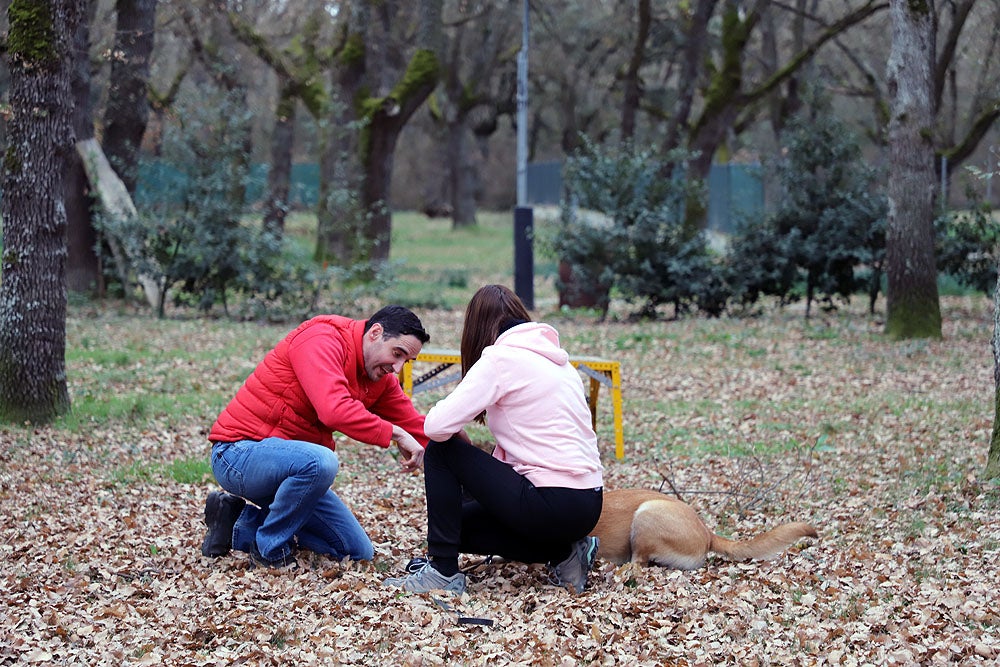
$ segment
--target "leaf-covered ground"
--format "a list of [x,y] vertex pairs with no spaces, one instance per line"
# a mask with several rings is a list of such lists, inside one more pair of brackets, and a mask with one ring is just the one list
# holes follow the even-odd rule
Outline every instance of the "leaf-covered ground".
[[[773,561],[735,564],[713,557],[704,568],[686,573],[649,567],[635,573],[599,560],[588,590],[578,597],[547,582],[544,567],[510,563],[481,565],[463,597],[403,594],[380,583],[421,550],[425,527],[422,476],[400,474],[387,451],[341,440],[341,473],[335,488],[353,507],[377,545],[374,563],[342,563],[303,553],[297,572],[252,570],[240,554],[213,560],[200,556],[203,501],[213,482],[181,484],[168,472],[171,462],[207,456],[205,409],[196,399],[209,386],[228,394],[281,330],[264,327],[256,350],[237,360],[213,357],[213,345],[227,349],[211,328],[185,321],[166,326],[99,313],[70,312],[70,344],[114,347],[121,336],[147,336],[149,348],[177,347],[189,355],[122,371],[120,383],[141,382],[169,402],[191,406],[192,417],[111,419],[74,431],[43,427],[0,428],[0,664],[131,664],[598,665],[995,664],[1000,658],[1000,503],[997,486],[981,482],[993,414],[990,302],[986,299],[945,299],[945,340],[892,343],[880,337],[880,323],[859,310],[805,320],[798,311],[777,312],[756,319],[686,320],[636,324],[550,317],[574,352],[614,357],[622,362],[627,457],[615,460],[608,395],[602,395],[600,428],[608,488],[635,486],[678,490],[719,533],[742,538],[784,520],[808,520],[818,528],[819,540],[805,540]],[[460,313],[421,312],[438,345],[456,346]],[[94,368],[69,365],[74,401],[117,388],[87,385]]]

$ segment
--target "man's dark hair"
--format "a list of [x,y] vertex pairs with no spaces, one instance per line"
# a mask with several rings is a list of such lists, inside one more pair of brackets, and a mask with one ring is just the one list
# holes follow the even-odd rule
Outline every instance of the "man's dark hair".
[[389,305],[379,310],[366,321],[364,331],[367,332],[376,322],[382,325],[385,337],[395,337],[407,335],[413,335],[423,344],[430,340],[430,335],[425,331],[419,318],[411,311],[403,306],[395,305]]

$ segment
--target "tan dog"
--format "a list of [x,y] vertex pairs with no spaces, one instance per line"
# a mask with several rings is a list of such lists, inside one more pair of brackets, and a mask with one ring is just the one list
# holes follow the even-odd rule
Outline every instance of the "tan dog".
[[638,565],[653,564],[671,568],[687,570],[702,567],[709,552],[719,553],[732,560],[763,559],[772,558],[802,537],[818,537],[815,529],[810,524],[798,522],[780,525],[750,540],[734,541],[713,534],[689,505],[657,491],[642,489],[622,489],[604,492],[601,518],[591,534],[600,538],[598,557],[617,563],[631,562]]

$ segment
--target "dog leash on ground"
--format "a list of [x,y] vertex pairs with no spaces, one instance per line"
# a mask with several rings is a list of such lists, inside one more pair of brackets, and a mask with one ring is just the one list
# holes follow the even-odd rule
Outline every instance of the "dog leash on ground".
[[491,619],[461,615],[458,611],[453,608],[451,604],[446,601],[432,595],[431,600],[445,611],[456,615],[456,620],[459,625],[476,625],[490,627],[494,625],[494,621]]

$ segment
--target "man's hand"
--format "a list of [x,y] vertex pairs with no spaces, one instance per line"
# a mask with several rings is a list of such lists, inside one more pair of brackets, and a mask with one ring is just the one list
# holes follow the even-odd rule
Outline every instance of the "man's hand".
[[400,427],[394,425],[393,432],[393,437],[400,454],[400,461],[403,472],[412,472],[421,468],[423,463],[424,453],[424,449],[415,438]]

